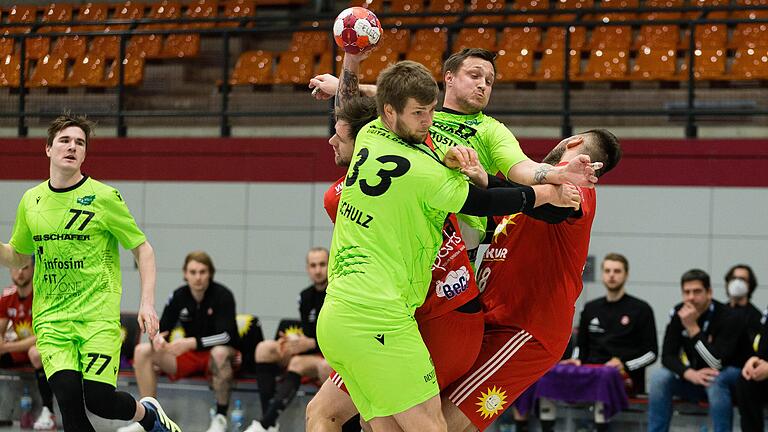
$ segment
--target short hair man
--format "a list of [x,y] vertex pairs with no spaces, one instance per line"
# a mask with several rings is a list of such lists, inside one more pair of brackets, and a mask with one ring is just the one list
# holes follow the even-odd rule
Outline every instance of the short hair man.
[[49,159],[50,179],[26,191],[19,205],[12,237],[9,244],[0,243],[0,265],[17,268],[27,265],[34,254],[37,263],[34,279],[33,326],[48,381],[58,400],[65,432],[86,432],[94,430],[86,414],[85,408],[103,418],[138,421],[144,430],[159,432],[179,432],[180,428],[166,416],[157,400],[148,397],[136,402],[131,395],[116,390],[119,356],[121,345],[119,317],[122,288],[118,243],[132,252],[138,266],[141,288],[141,300],[138,314],[139,328],[151,337],[156,335],[158,324],[154,303],[155,279],[156,275],[154,251],[132,216],[118,191],[82,173],[81,167],[86,157],[93,124],[85,118],[66,113],[53,121],[49,127],[45,151]]
[[733,411],[731,393],[739,375],[739,368],[743,365],[736,363],[735,354],[740,335],[744,330],[743,322],[728,307],[713,299],[709,275],[701,269],[691,269],[681,276],[681,291],[683,302],[675,306],[670,313],[670,320],[666,328],[662,350],[662,367],[652,374],[649,391],[648,430],[653,432],[668,431],[671,419],[673,395],[681,396],[695,401],[708,400],[710,416],[716,432],[731,431]]
[[[212,259],[205,251],[193,251],[186,256],[182,267],[185,284],[174,291],[164,309],[160,321],[158,334],[148,342],[139,344],[134,351],[134,366],[139,391],[142,396],[154,396],[157,391],[157,375],[155,368],[165,373],[173,380],[195,375],[203,374],[210,378],[217,405],[216,414],[212,419],[207,432],[227,432],[227,414],[234,374],[233,365],[239,340],[234,296],[228,288],[214,281],[215,269]],[[168,340],[170,333],[179,324],[183,329],[184,337]],[[137,423],[117,430],[120,432],[141,432]]]
[[8,340],[0,339],[0,367],[9,367],[30,364],[34,367],[38,386],[43,405],[41,412],[33,426],[33,430],[50,430],[56,427],[55,417],[53,413],[53,394],[45,375],[40,355],[35,345],[36,338],[32,330],[33,283],[34,259],[29,264],[19,268],[10,269],[12,285],[4,290],[0,299],[0,329],[5,329],[10,326],[13,330],[14,340]]
[[306,270],[312,284],[301,292],[298,299],[302,330],[300,334],[282,334],[278,340],[262,341],[257,345],[255,355],[257,366],[263,367],[267,364],[275,364],[285,370],[279,383],[275,385],[274,374],[261,374],[257,375],[263,412],[261,420],[254,420],[245,432],[254,432],[276,430],[277,420],[280,414],[288,405],[295,395],[300,386],[302,377],[307,377],[325,382],[330,373],[330,367],[321,354],[316,341],[316,332],[317,318],[324,303],[328,281],[328,250],[322,247],[313,247],[308,252],[306,258]]

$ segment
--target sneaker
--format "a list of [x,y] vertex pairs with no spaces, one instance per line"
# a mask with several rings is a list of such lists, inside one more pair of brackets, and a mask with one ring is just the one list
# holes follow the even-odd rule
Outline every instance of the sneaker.
[[145,432],[144,428],[138,423],[133,423],[129,425],[124,427],[122,427],[117,429],[117,432]]
[[143,397],[140,401],[145,408],[153,411],[156,415],[156,420],[154,425],[150,432],[182,432],[181,428],[168,417],[165,413],[157,400],[151,397]]
[[227,420],[225,416],[221,414],[217,414],[211,419],[211,423],[207,431],[208,432],[227,432]]
[[279,432],[279,425],[276,425],[265,429],[259,421],[255,420],[253,420],[251,424],[244,432]]
[[40,414],[36,421],[34,422],[33,429],[37,431],[54,431],[57,429],[54,415],[45,405],[42,409]]

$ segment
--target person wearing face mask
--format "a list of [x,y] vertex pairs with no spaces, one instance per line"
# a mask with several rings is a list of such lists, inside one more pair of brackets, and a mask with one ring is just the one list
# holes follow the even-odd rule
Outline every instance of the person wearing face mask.
[[743,365],[750,357],[754,355],[753,342],[760,330],[761,324],[762,313],[751,301],[751,297],[757,286],[757,279],[751,267],[745,264],[737,264],[730,268],[724,277],[728,302],[733,312],[741,318],[744,323],[746,330],[740,337],[737,349],[737,355],[738,363]]

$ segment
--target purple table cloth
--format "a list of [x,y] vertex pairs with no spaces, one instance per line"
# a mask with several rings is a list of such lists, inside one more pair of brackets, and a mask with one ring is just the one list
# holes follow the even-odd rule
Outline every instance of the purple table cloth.
[[604,403],[605,416],[609,418],[628,407],[629,403],[622,376],[618,370],[612,367],[563,365],[557,364],[537,382],[530,386],[513,404],[521,414],[526,414],[532,409],[536,400],[542,397],[570,403],[599,402]]

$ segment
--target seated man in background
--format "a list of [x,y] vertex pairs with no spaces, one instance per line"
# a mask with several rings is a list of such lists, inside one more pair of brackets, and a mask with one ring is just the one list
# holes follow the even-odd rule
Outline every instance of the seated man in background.
[[[246,432],[277,431],[277,419],[293,398],[300,387],[302,376],[321,381],[328,379],[331,369],[320,352],[315,338],[317,317],[324,302],[328,280],[327,274],[329,253],[327,249],[320,247],[314,247],[306,255],[306,270],[312,284],[300,293],[298,299],[303,334],[281,334],[278,340],[266,340],[259,343],[256,348],[255,357],[259,371],[257,375],[263,413],[261,420],[253,420]],[[283,371],[282,380],[276,385],[277,371]]]
[[757,286],[757,279],[751,267],[744,264],[737,264],[730,268],[724,277],[728,300],[727,304],[731,309],[743,322],[746,330],[740,336],[735,362],[739,365],[744,365],[750,357],[754,356],[755,351],[752,345],[761,328],[762,313],[751,301],[752,295]]
[[716,432],[732,431],[732,392],[739,375],[739,366],[734,360],[741,334],[744,330],[743,321],[726,306],[713,299],[709,275],[700,269],[691,269],[681,276],[681,287],[683,302],[672,308],[670,321],[666,328],[662,350],[662,367],[652,374],[649,391],[649,417],[648,430],[652,432],[669,430],[672,413],[672,396],[679,396],[692,401],[709,401],[709,413]]
[[739,402],[739,411],[741,419],[741,431],[764,431],[764,420],[763,409],[768,401],[768,307],[761,318],[761,326],[756,354],[749,358],[742,368],[741,375],[736,386],[736,391]]
[[[160,321],[158,334],[151,342],[139,344],[134,352],[134,365],[139,391],[142,397],[157,395],[157,370],[165,373],[173,380],[195,375],[204,374],[210,378],[217,404],[216,414],[212,419],[208,432],[227,432],[227,414],[234,375],[233,366],[237,353],[239,335],[236,320],[234,296],[228,288],[214,281],[215,268],[209,255],[201,250],[186,255],[183,268],[185,285],[174,291],[164,309]],[[184,331],[184,337],[168,341],[169,334],[179,323]],[[118,432],[139,432],[144,430],[136,423],[119,429]]]
[[[602,261],[602,280],[606,290],[606,296],[588,302],[581,313],[576,345],[572,358],[560,363],[578,365],[604,365],[618,369],[626,379],[628,394],[645,393],[645,368],[656,361],[658,350],[657,336],[653,311],[648,303],[625,293],[625,286],[629,269],[628,260],[622,254],[610,253]],[[543,430],[552,430],[556,416],[554,403],[543,398],[540,402],[540,415]],[[603,414],[602,403],[595,403],[595,426],[598,431],[606,429],[608,420]]]
[[10,329],[7,334],[13,337],[0,339],[0,367],[4,368],[33,365],[43,405],[40,415],[33,425],[34,430],[56,430],[55,417],[53,413],[53,394],[48,383],[43,369],[41,357],[35,346],[36,338],[32,330],[32,314],[34,259],[31,264],[10,271],[13,284],[4,290],[0,299],[0,330]]

